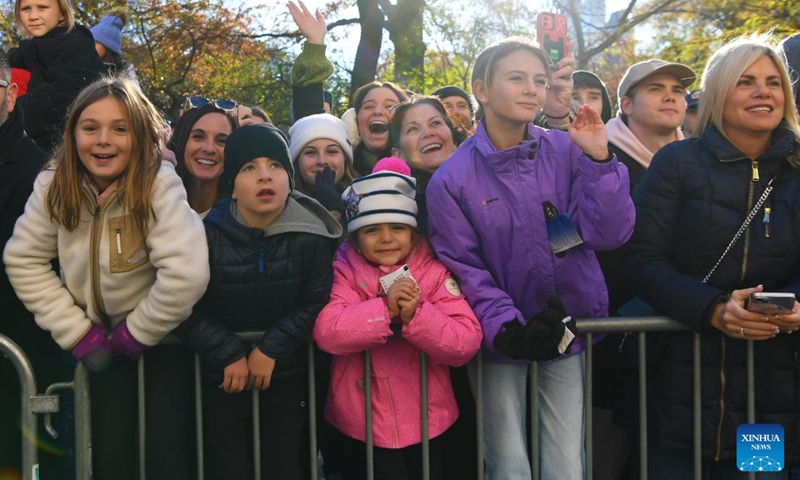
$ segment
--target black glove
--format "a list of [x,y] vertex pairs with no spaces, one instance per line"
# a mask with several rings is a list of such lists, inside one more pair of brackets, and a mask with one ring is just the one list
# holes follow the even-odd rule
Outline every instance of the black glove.
[[[531,318],[524,327],[516,320],[503,324],[503,330],[495,336],[494,347],[504,354],[515,360],[547,361],[560,357],[558,347],[567,329],[575,333],[574,320],[570,320],[566,325],[563,321],[567,316],[560,298],[552,297],[548,301],[548,308],[540,312]],[[565,347],[568,348],[572,341]]]
[[344,215],[345,209],[345,204],[341,197],[341,193],[337,191],[334,183],[335,177],[335,172],[330,166],[326,165],[323,170],[316,172],[315,177],[316,200],[320,202],[328,211],[337,211]]

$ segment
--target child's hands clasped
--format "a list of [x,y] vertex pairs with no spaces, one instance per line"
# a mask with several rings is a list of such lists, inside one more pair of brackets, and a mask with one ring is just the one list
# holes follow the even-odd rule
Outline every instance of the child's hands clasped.
[[265,390],[269,388],[273,371],[275,367],[275,360],[264,354],[256,347],[251,353],[247,361],[247,365],[249,370],[249,376],[247,388],[253,387],[259,390]]
[[400,317],[404,324],[408,324],[413,317],[420,300],[420,291],[415,281],[409,278],[404,278],[397,281],[390,286],[386,297],[386,301],[389,311],[390,318]]
[[219,386],[227,393],[237,393],[241,392],[247,387],[249,374],[248,363],[248,359],[244,357],[230,364],[224,368],[224,378],[223,383]]

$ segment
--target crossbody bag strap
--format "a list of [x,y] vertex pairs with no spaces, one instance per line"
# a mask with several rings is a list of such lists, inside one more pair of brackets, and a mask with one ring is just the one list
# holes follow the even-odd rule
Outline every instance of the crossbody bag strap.
[[716,263],[702,281],[701,283],[707,283],[729,252],[749,226],[752,221],[758,213],[772,191],[775,178],[772,178],[768,183],[766,188],[746,218],[743,223],[730,242]]

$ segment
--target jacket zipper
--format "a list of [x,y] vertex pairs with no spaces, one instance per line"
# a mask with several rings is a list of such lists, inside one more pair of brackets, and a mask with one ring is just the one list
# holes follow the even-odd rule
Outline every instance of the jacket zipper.
[[765,238],[770,238],[770,221],[771,207],[767,204],[768,205],[764,207],[764,211],[763,222],[765,226]]
[[[111,330],[112,326],[110,320],[107,315],[100,287],[100,274],[99,259],[104,210],[101,206],[97,205],[92,195],[87,192],[90,202],[95,205],[90,235],[90,250],[89,255],[91,275],[91,290],[95,308],[103,324],[107,329]],[[111,199],[110,197],[106,202],[107,205]]]
[[[717,446],[715,454],[715,461],[720,461],[721,451],[722,432],[725,414],[725,400],[726,378],[725,368],[726,348],[726,342],[724,336],[720,335],[721,340],[722,354],[720,370],[720,383],[721,387],[720,398],[720,411],[719,422],[717,432]],[[746,216],[751,211],[753,204],[755,185],[760,179],[758,168],[758,160],[751,160],[752,179],[749,183]],[[740,277],[740,281],[744,281],[746,275],[749,252],[750,227],[748,227],[744,233],[744,251]],[[767,225],[767,236],[769,236],[768,229],[769,216],[765,209],[765,214],[764,221]]]

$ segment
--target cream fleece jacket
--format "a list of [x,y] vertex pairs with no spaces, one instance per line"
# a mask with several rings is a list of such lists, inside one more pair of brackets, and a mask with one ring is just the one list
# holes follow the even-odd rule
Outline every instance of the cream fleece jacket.
[[[34,190],[5,248],[4,259],[8,276],[19,298],[34,315],[38,325],[49,332],[62,348],[71,349],[94,323],[112,329],[125,318],[132,335],[143,345],[155,345],[190,314],[193,306],[205,292],[209,278],[208,251],[201,219],[189,208],[185,191],[172,163],[163,160],[153,186],[153,206],[156,216],[145,237],[125,219],[128,213],[114,193],[102,207],[97,207],[93,196],[87,186],[79,227],[71,233],[51,221],[46,206],[46,195],[55,171],[45,169],[34,182]],[[58,256],[61,268],[60,279],[51,266],[51,260]]]

